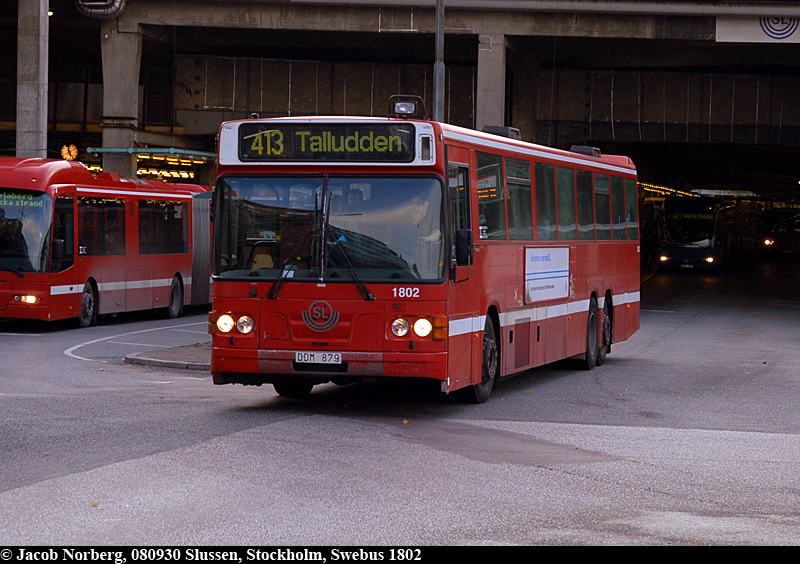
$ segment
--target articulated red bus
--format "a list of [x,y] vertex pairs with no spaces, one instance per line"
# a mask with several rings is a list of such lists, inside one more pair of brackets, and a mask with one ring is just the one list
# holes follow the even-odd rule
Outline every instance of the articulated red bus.
[[625,340],[639,328],[639,250],[636,170],[628,157],[594,156],[543,147],[500,136],[419,119],[315,117],[259,119],[223,123],[219,135],[218,181],[214,191],[213,300],[209,329],[213,336],[211,368],[214,384],[272,384],[280,395],[300,398],[321,382],[345,383],[379,377],[413,377],[439,380],[442,392],[458,392],[467,402],[486,402],[497,378],[579,354],[587,369],[602,364],[613,342]]
[[210,188],[195,185],[127,180],[106,172],[93,176],[81,163],[55,160],[0,157],[0,318],[47,320],[77,318],[82,326],[95,325],[98,315],[165,307],[172,318],[181,314],[184,305],[210,303]]

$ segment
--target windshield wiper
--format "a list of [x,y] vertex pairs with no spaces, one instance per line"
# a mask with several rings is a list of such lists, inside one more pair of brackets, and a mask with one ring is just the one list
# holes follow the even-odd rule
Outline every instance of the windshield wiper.
[[20,271],[9,266],[2,262],[0,262],[0,268],[5,271],[11,272],[15,274],[21,278],[24,278],[24,274]]
[[376,299],[374,297],[360,278],[356,270],[352,265],[346,252],[342,244],[338,244],[340,240],[335,240],[332,231],[328,230],[328,236],[332,243],[332,247],[338,250],[343,259],[348,271],[352,277],[355,284],[366,301],[370,301]]
[[286,269],[287,263],[294,260],[297,252],[306,242],[314,232],[314,228],[308,228],[297,245],[293,248],[289,257],[282,262],[279,274],[279,278],[273,283],[267,295],[267,299],[275,299],[281,287],[291,271]]

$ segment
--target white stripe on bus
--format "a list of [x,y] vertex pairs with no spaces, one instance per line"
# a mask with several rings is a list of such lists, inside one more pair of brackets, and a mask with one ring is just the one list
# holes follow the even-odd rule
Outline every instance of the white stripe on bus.
[[[98,284],[98,292],[120,290],[130,290],[161,287],[169,287],[171,283],[172,279],[145,280],[134,280],[114,282],[107,282]],[[77,294],[82,293],[84,284],[75,284],[73,285],[66,285],[52,286],[50,289],[50,296],[62,295]],[[191,277],[187,277],[184,281],[184,286],[191,286],[192,281]]]
[[[501,327],[511,327],[520,321],[534,322],[587,312],[591,301],[587,299],[568,303],[534,307],[509,311],[499,314]],[[457,336],[474,332],[483,331],[486,315],[450,320],[448,336]],[[631,292],[614,296],[613,300],[616,305],[622,305],[639,302],[639,292]],[[604,298],[601,298],[598,307],[603,308]]]

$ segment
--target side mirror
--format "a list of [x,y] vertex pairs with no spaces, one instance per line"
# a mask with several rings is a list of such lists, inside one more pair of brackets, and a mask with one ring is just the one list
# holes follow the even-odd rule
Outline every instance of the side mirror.
[[456,232],[456,266],[468,266],[473,264],[474,258],[474,239],[472,229],[463,229]]

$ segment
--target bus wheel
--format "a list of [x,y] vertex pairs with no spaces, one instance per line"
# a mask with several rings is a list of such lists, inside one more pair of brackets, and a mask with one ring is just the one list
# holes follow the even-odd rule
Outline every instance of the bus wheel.
[[587,370],[592,370],[597,364],[599,352],[599,319],[597,302],[593,297],[590,302],[587,324],[587,337],[586,350],[583,362],[583,367]]
[[295,399],[302,399],[308,396],[311,392],[314,384],[312,383],[297,379],[274,381],[273,386],[275,390],[280,396]]
[[84,286],[81,298],[81,309],[79,319],[80,327],[89,327],[95,325],[97,322],[97,308],[98,304],[97,293],[91,281],[87,281]]
[[468,403],[485,403],[489,398],[498,375],[500,363],[499,358],[499,352],[496,335],[491,317],[487,316],[482,345],[482,364],[481,371],[482,379],[480,383],[466,387],[459,391],[460,395],[460,399]]
[[183,308],[183,291],[180,282],[177,277],[173,277],[170,289],[170,293],[168,311],[169,318],[175,319],[181,315]]
[[601,334],[602,344],[599,349],[596,365],[599,366],[603,365],[606,357],[611,351],[612,331],[612,317],[610,301],[607,297],[604,303]]

